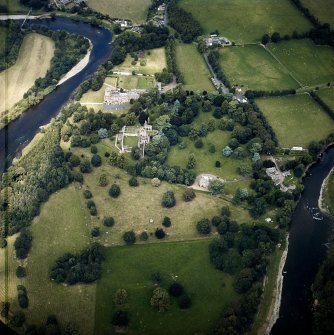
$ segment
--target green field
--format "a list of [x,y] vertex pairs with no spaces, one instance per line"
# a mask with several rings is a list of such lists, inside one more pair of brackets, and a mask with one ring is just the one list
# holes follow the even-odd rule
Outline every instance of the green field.
[[[232,287],[232,278],[225,274],[214,269],[209,260],[208,247],[209,241],[196,241],[194,242],[170,243],[111,248],[107,249],[102,278],[98,283],[96,296],[95,333],[101,335],[111,334],[110,320],[116,310],[112,303],[112,296],[119,287],[127,290],[129,297],[128,309],[130,318],[129,333],[150,335],[207,334],[209,333],[225,307],[238,297]],[[157,311],[150,304],[150,300],[154,286],[151,280],[151,274],[159,271],[164,279],[161,286],[167,288],[175,280],[181,283],[192,300],[192,308],[185,312],[180,312],[174,297],[169,311],[162,313]]]
[[295,40],[285,41],[278,43],[270,43],[269,48],[273,53],[302,84],[306,86],[322,84],[334,81],[334,51],[332,47],[326,46],[317,46],[310,40],[305,39],[301,40]]
[[301,3],[310,10],[311,15],[312,14],[317,18],[318,18],[321,23],[330,23],[332,30],[334,26],[334,10],[333,1],[331,0],[301,0]]
[[328,105],[334,110],[334,88],[327,88],[316,92],[317,95]]
[[151,4],[151,0],[135,0],[137,1],[129,0],[88,0],[87,4],[94,10],[101,13],[106,14],[113,18],[129,19],[134,21],[136,23],[143,23],[146,19],[148,8]]
[[24,38],[16,63],[7,70],[0,72],[0,114],[12,107],[23,98],[23,95],[34,85],[36,78],[44,77],[51,64],[51,60],[54,55],[55,47],[53,40],[48,37],[35,33],[31,33]]
[[[144,57],[138,59],[137,64],[133,65],[131,63],[134,59],[128,54],[124,62],[121,64],[113,68],[113,71],[125,71],[130,72],[135,71],[136,73],[140,73],[148,75],[153,75],[158,72],[162,72],[163,69],[167,67],[166,63],[165,48],[159,48],[157,49],[153,49],[145,52]],[[140,65],[141,61],[144,61],[145,65]]]
[[29,8],[22,5],[21,5],[19,0],[0,0],[0,5],[2,6],[6,6],[8,11],[9,12],[14,13],[19,12],[17,13],[26,12],[26,14],[29,10]]
[[192,14],[200,23],[207,34],[218,29],[221,35],[225,36],[236,43],[254,42],[260,40],[264,33],[280,32],[281,35],[290,34],[294,31],[302,32],[307,31],[313,27],[305,17],[291,4],[289,0],[255,0],[251,1],[245,0],[180,0],[180,6]]
[[314,140],[318,141],[327,137],[334,130],[334,122],[308,94],[301,94],[301,95],[281,97],[256,99],[256,102],[259,107],[273,128],[278,138],[280,145],[284,147],[301,146],[306,147],[310,142]]
[[124,76],[120,75],[119,77],[118,75],[118,80],[117,84],[119,88],[128,89],[128,90],[135,89],[143,89],[148,90],[155,87],[155,80],[153,77],[141,76]]
[[216,91],[210,79],[210,73],[204,60],[202,56],[197,50],[195,45],[191,44],[176,44],[176,58],[178,67],[183,75],[185,84],[184,87],[185,90],[192,90],[195,92],[198,90],[205,90],[209,92],[214,92]]
[[262,90],[277,90],[300,87],[299,86],[296,81],[289,76],[288,71],[273,58],[263,47],[256,45],[250,45],[245,47],[223,48],[220,49],[220,63],[222,68],[232,85],[234,84],[247,86],[243,89]]

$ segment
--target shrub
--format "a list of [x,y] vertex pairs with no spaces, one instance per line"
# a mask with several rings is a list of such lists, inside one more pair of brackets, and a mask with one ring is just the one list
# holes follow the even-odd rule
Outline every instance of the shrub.
[[91,191],[87,190],[86,189],[83,193],[85,199],[91,199],[92,198],[92,194]]
[[171,219],[169,217],[165,216],[163,220],[162,225],[166,227],[170,227],[171,225]]
[[159,310],[160,311],[164,311],[168,309],[170,304],[170,298],[168,292],[164,289],[160,287],[157,287],[153,292],[153,294],[150,302],[153,307],[157,307]]
[[166,234],[162,228],[157,228],[155,232],[155,235],[157,239],[163,239],[166,235]]
[[126,290],[124,289],[118,289],[115,294],[113,298],[113,300],[114,304],[120,306],[126,304],[128,300],[128,295]]
[[216,161],[215,163],[215,167],[218,168],[222,167],[221,166],[221,162],[220,161]]
[[72,167],[76,167],[79,166],[80,162],[80,158],[76,155],[72,154],[70,158],[69,159],[69,163],[70,163]]
[[97,154],[98,151],[96,146],[92,145],[94,146],[91,146],[91,153],[93,154]]
[[197,231],[201,234],[206,235],[210,233],[211,231],[211,227],[209,219],[203,219],[198,222],[196,228],[197,226]]
[[121,191],[119,186],[117,184],[113,184],[110,189],[109,191],[109,195],[114,198],[116,198],[120,195]]
[[170,285],[169,290],[170,295],[176,297],[180,297],[183,293],[184,290],[182,285],[180,283],[176,282],[175,282]]
[[217,216],[214,216],[211,221],[212,225],[216,227],[222,222],[222,221],[221,217]]
[[101,166],[102,162],[102,161],[101,157],[97,154],[94,154],[91,159],[91,163],[94,167],[98,167]]
[[183,298],[182,296],[179,302],[179,305],[180,309],[189,309],[191,306],[191,300],[189,296],[188,295],[184,295]]
[[7,242],[5,238],[0,237],[0,248],[5,248],[7,246]]
[[172,191],[168,191],[163,194],[162,201],[161,203],[163,207],[168,208],[174,207],[176,204],[176,200],[173,192]]
[[99,186],[104,187],[108,185],[108,179],[106,174],[101,174],[101,176],[99,178]]
[[26,320],[25,315],[22,311],[17,311],[19,312],[15,312],[11,318],[11,323],[16,327],[20,327],[24,324],[25,320]]
[[188,202],[193,200],[196,196],[196,194],[193,189],[189,188],[188,188],[184,191],[183,196],[184,201]]
[[113,217],[108,217],[104,218],[103,224],[107,227],[112,227],[115,223],[115,221]]
[[97,210],[96,206],[93,206],[89,208],[90,213],[92,216],[96,216],[97,214]]
[[161,183],[160,179],[156,178],[153,178],[151,181],[151,185],[155,187],[159,187],[161,184]]
[[92,171],[92,167],[90,162],[86,159],[84,159],[80,164],[80,172],[85,173],[90,173]]
[[117,311],[113,316],[112,320],[112,324],[115,326],[120,327],[126,327],[129,323],[128,315],[126,311]]
[[17,287],[18,295],[18,300],[19,306],[23,309],[27,308],[29,304],[26,288],[22,285],[18,285]]
[[128,245],[131,245],[135,243],[136,239],[136,235],[135,235],[134,231],[128,231],[123,234],[123,238],[124,242]]
[[22,278],[26,276],[26,269],[24,267],[20,266],[18,266],[16,270],[16,275],[18,278]]
[[97,227],[93,227],[95,228],[92,228],[91,232],[91,236],[94,237],[98,237],[100,234],[100,229]]
[[74,181],[81,183],[83,182],[83,176],[80,172],[72,171],[71,175]]
[[86,204],[87,208],[91,209],[89,208],[93,207],[96,207],[95,202],[93,200],[89,199]]
[[214,144],[210,144],[209,147],[209,152],[213,154],[214,153],[216,152],[216,148]]
[[147,241],[149,237],[148,233],[145,231],[141,233],[140,236],[140,240],[143,241]]
[[200,139],[196,140],[194,144],[197,149],[199,149],[203,147],[204,145],[204,144],[202,140],[203,139]]
[[110,157],[110,153],[109,152],[105,152],[105,156],[106,158]]
[[222,207],[221,211],[221,215],[224,216],[230,217],[231,215],[230,208],[227,206],[223,206],[225,207]]
[[133,187],[137,187],[139,184],[137,178],[133,177],[129,179],[129,186]]
[[210,182],[208,187],[209,193],[210,191],[213,195],[222,194],[224,192],[224,188],[225,184],[220,180],[219,179],[215,179]]

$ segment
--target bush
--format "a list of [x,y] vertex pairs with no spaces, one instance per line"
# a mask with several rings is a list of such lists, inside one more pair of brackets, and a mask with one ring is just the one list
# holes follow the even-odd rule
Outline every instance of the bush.
[[214,216],[211,221],[212,225],[216,227],[219,226],[219,225],[222,221],[221,217],[217,216]]
[[201,234],[206,235],[210,233],[211,231],[211,227],[209,219],[203,219],[198,222],[196,228],[197,226],[197,231]]
[[147,241],[149,237],[148,233],[145,231],[141,233],[140,236],[140,240],[143,241]]
[[18,278],[22,278],[26,276],[26,269],[24,267],[20,266],[18,266],[16,270],[16,275]]
[[70,163],[72,167],[76,167],[79,166],[80,162],[80,158],[76,155],[72,154],[70,158],[69,159],[69,163]]
[[96,146],[91,146],[91,153],[93,154],[97,154],[98,151]]
[[165,216],[163,220],[162,225],[168,228],[169,227],[171,226],[171,219],[169,217]]
[[151,181],[151,185],[155,187],[159,187],[161,184],[161,183],[160,179],[156,178],[153,178]]
[[107,175],[103,173],[99,178],[99,186],[104,187],[108,185],[108,179]]
[[94,237],[98,237],[100,234],[100,229],[97,227],[93,227],[95,228],[92,228],[91,232],[91,236]]
[[106,217],[103,222],[104,226],[108,227],[112,227],[115,223],[115,221],[113,217]]
[[126,304],[128,301],[128,295],[126,290],[124,289],[118,289],[115,294],[113,298],[113,300],[114,304],[120,306]]
[[133,187],[137,187],[139,184],[137,178],[133,177],[131,178],[130,178],[129,182],[129,186]]
[[134,232],[135,231],[128,231],[123,234],[123,239],[124,241],[127,245],[131,245],[135,243],[136,241],[136,236]]
[[189,202],[193,200],[196,196],[196,194],[193,189],[189,188],[188,188],[184,191],[183,196],[184,201]]
[[157,307],[159,310],[160,311],[164,311],[168,309],[170,304],[170,298],[168,292],[164,289],[160,287],[157,287],[153,292],[153,294],[150,302],[153,307]]
[[121,191],[119,186],[117,184],[113,184],[110,189],[109,191],[109,195],[114,198],[116,198],[120,195]]
[[92,198],[92,194],[91,191],[87,190],[86,189],[83,193],[85,199],[91,199]]
[[231,215],[230,208],[227,206],[223,206],[225,207],[222,207],[221,211],[221,215],[223,216],[230,217]]
[[83,176],[80,172],[72,171],[71,175],[74,181],[81,183],[83,182]]
[[31,246],[32,238],[31,232],[25,229],[22,229],[20,234],[16,239],[14,243],[14,245],[16,253],[16,257],[19,259],[25,259],[27,256]]
[[18,300],[19,306],[23,309],[27,308],[29,304],[26,288],[22,285],[18,285],[17,287],[18,295]]
[[91,159],[91,163],[94,167],[98,167],[101,166],[102,162],[102,161],[101,157],[97,154],[94,154]]
[[89,208],[93,207],[96,207],[95,202],[93,200],[89,199],[86,204],[87,208],[91,209]]
[[11,318],[11,323],[16,327],[20,327],[24,324],[25,320],[26,320],[25,315],[22,311],[17,311],[19,312],[15,312]]
[[204,144],[202,140],[203,139],[200,139],[196,140],[194,144],[197,149],[199,149],[203,147],[204,145]]
[[172,191],[168,191],[163,194],[162,201],[161,203],[163,207],[168,208],[174,207],[176,204],[176,200],[173,192]]
[[96,206],[93,206],[89,208],[90,213],[92,216],[96,216],[97,214],[97,210]]
[[189,296],[188,295],[184,295],[183,298],[182,296],[179,302],[179,305],[180,309],[189,309],[191,306],[191,300]]
[[221,162],[220,161],[216,161],[215,163],[215,167],[218,168],[222,167],[221,166]]
[[182,285],[180,283],[176,282],[175,282],[170,285],[169,290],[170,295],[176,297],[180,297],[183,293],[184,290]]
[[5,238],[0,237],[0,248],[5,248],[7,246],[7,242]]
[[157,228],[155,232],[155,235],[157,239],[163,239],[166,235],[166,234],[162,228]]
[[80,172],[85,173],[90,173],[92,171],[92,167],[90,162],[86,159],[84,159],[80,164]]

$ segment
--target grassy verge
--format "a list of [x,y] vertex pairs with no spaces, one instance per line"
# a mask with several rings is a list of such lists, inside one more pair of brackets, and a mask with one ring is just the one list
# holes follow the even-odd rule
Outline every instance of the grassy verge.
[[[116,310],[112,303],[112,296],[118,288],[125,288],[129,295],[128,309],[130,318],[129,332],[137,334],[169,334],[205,334],[209,332],[222,311],[229,303],[235,300],[237,296],[232,287],[231,277],[214,269],[209,260],[208,253],[208,247],[209,241],[196,241],[192,242],[185,242],[158,244],[111,248],[107,249],[102,278],[97,285],[95,333],[100,335],[109,334],[111,329],[110,322],[113,314]],[[193,303],[192,308],[185,312],[180,312],[175,297],[168,312],[160,313],[150,305],[150,300],[154,286],[151,280],[151,275],[155,272],[160,272],[164,279],[161,285],[166,288],[175,280],[183,284]]]
[[281,97],[256,99],[256,102],[266,117],[273,128],[278,138],[280,145],[284,147],[301,146],[306,147],[313,140],[318,141],[327,137],[333,130],[334,122],[308,94],[299,94],[301,95]]
[[23,98],[24,93],[26,93],[30,87],[34,85],[36,79],[44,76],[49,68],[54,54],[55,46],[53,41],[49,38],[38,34],[33,33],[26,36],[23,41],[16,64],[8,69],[0,73],[0,114],[12,107]]
[[312,26],[305,17],[293,6],[289,0],[283,0],[279,1],[273,0],[255,0],[251,1],[243,0],[181,0],[179,5],[187,11],[191,12],[200,23],[207,34],[217,29],[221,34],[238,43],[254,42],[260,40],[263,34],[267,33],[280,32],[281,35],[290,34],[295,30],[299,32],[308,31]]

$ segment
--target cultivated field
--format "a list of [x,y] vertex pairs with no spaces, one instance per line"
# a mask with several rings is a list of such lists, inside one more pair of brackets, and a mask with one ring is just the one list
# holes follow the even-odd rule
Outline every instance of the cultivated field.
[[[102,335],[110,334],[111,327],[110,322],[111,317],[116,310],[112,303],[112,297],[117,289],[122,288],[127,290],[129,297],[129,302],[126,308],[131,316],[129,333],[150,335],[157,334],[165,335],[176,334],[207,334],[226,306],[238,297],[232,287],[232,278],[222,272],[215,270],[209,261],[208,250],[209,241],[202,241],[184,242],[144,245],[125,247],[110,248],[106,250],[106,260],[104,264],[102,278],[97,284],[95,333]],[[151,279],[152,273],[160,272],[163,278],[162,287],[167,288],[175,280],[181,283],[192,300],[192,307],[188,311],[180,312],[176,298],[171,299],[171,306],[168,312],[160,313],[150,305],[150,298],[155,287]]]
[[289,76],[288,71],[271,56],[263,47],[256,45],[250,45],[244,47],[222,48],[220,50],[220,63],[223,70],[227,76],[231,84],[244,85],[246,91],[247,89],[258,90],[278,90],[292,88],[298,88],[299,86],[297,82]]
[[321,23],[329,23],[333,29],[334,25],[334,10],[333,1],[331,0],[301,0],[301,2],[304,6],[308,8],[313,15],[320,20]]
[[329,135],[334,130],[334,122],[308,94],[300,94],[302,95],[293,96],[257,99],[256,102],[266,117],[273,128],[277,136],[281,146],[285,147],[300,146],[306,147],[311,141],[315,140],[319,141]]
[[308,20],[291,4],[289,0],[255,0],[251,1],[245,0],[180,0],[180,6],[193,14],[200,23],[207,34],[217,29],[224,36],[237,43],[254,42],[260,40],[264,33],[280,32],[281,35],[290,34],[295,30],[299,32],[309,31],[312,27]]
[[191,44],[177,44],[176,49],[176,54],[177,64],[184,78],[185,83],[184,88],[186,90],[192,90],[195,92],[198,90],[205,90],[209,92],[216,92],[216,91],[210,79],[210,73],[204,60],[202,56],[197,50],[195,45]]
[[[153,49],[145,52],[142,58],[138,58],[137,65],[132,65],[133,58],[128,54],[125,60],[122,64],[117,66],[113,68],[113,71],[125,71],[130,72],[135,71],[136,73],[140,73],[148,75],[153,75],[158,72],[162,72],[163,69],[167,67],[166,63],[165,48],[159,48],[157,49]],[[144,65],[139,64],[143,61],[146,64]]]
[[88,6],[94,10],[101,13],[106,14],[113,18],[131,19],[136,23],[143,23],[146,19],[148,8],[151,4],[151,0],[135,0],[137,1],[129,0],[88,0]]
[[316,92],[317,95],[328,105],[334,110],[334,88],[327,88]]
[[270,43],[269,48],[273,53],[302,84],[306,86],[321,84],[334,81],[334,51],[332,47],[326,46],[317,46],[310,40],[305,39],[301,40],[295,40],[285,41],[278,43]]
[[24,93],[26,93],[29,88],[33,86],[36,79],[44,76],[50,66],[51,60],[53,56],[55,48],[54,43],[50,38],[34,33],[25,37],[21,46],[16,64],[8,69],[0,73],[0,114],[12,107],[23,98]]

